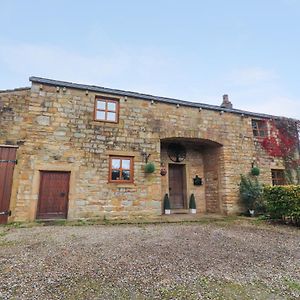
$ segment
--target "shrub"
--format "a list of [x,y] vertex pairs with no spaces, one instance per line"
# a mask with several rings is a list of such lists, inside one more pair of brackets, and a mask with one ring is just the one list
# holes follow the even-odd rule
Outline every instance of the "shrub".
[[263,193],[263,188],[256,177],[252,178],[242,175],[241,174],[240,190],[240,194],[241,200],[247,210],[253,210],[257,208],[260,203],[261,197]]
[[270,215],[271,218],[276,219],[282,219],[288,221],[290,221],[295,224],[300,224],[300,185],[290,185],[288,186],[269,186],[264,188],[264,198],[267,204],[267,211]]
[[146,173],[153,173],[155,171],[155,167],[154,163],[150,162],[146,164],[144,169]]
[[164,210],[170,210],[171,209],[170,204],[169,195],[167,194],[165,194],[164,199],[164,203],[163,201],[164,206]]
[[194,194],[191,194],[189,204],[189,208],[192,209],[196,209],[196,203]]

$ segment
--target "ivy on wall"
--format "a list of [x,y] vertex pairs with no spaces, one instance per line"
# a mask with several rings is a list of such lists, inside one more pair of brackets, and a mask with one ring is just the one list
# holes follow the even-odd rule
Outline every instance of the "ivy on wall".
[[[295,183],[300,184],[300,160],[299,156],[300,146],[299,139],[300,125],[300,121],[297,121],[289,119],[285,119],[281,119],[264,121],[268,123],[269,135],[259,140],[260,144],[264,149],[270,156],[279,158],[283,159],[286,171],[286,178],[289,183]],[[296,176],[292,176],[294,172]],[[296,182],[292,179],[295,178]]]

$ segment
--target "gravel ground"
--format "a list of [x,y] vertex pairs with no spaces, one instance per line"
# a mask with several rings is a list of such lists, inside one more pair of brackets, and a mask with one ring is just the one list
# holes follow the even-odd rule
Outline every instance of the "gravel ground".
[[256,225],[247,221],[233,222],[181,223],[173,224],[66,226],[39,226],[27,228],[0,227],[0,299],[215,299],[300,299],[300,230],[284,226]]

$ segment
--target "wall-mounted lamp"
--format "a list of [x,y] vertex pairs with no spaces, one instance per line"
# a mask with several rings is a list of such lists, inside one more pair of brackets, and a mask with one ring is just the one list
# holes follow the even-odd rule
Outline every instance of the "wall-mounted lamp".
[[148,154],[144,148],[141,153],[142,157],[143,156],[145,163],[148,163],[148,160],[151,155],[152,154]]

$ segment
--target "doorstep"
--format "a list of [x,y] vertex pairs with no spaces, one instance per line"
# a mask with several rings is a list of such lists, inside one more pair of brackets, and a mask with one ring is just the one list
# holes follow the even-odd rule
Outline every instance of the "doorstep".
[[171,209],[171,214],[189,214],[190,213],[189,209]]

